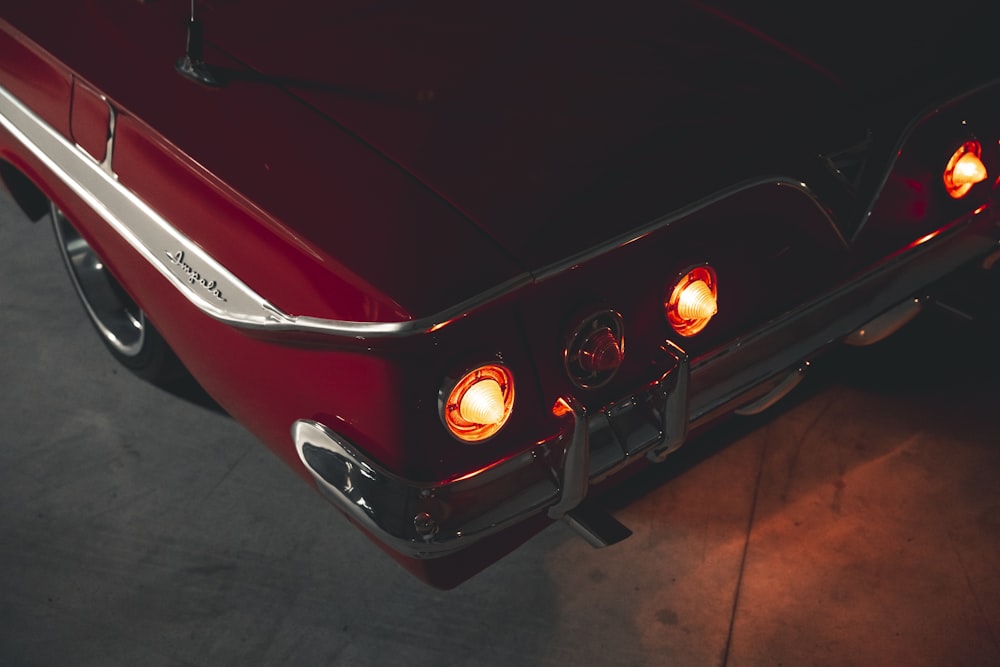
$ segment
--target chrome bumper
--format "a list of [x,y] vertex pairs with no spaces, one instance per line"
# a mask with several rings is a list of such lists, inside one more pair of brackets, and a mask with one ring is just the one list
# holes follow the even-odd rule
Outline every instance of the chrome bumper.
[[[687,432],[689,362],[686,353],[671,344],[668,353],[676,361],[673,368],[644,390],[590,418],[581,403],[570,397],[563,398],[568,423],[558,435],[526,452],[451,482],[424,486],[393,475],[367,459],[345,439],[318,421],[298,420],[291,432],[300,458],[315,480],[320,491],[340,510],[392,549],[416,559],[445,556],[544,510],[551,519],[561,519],[585,499],[596,465],[602,478],[647,452],[658,460],[681,445]],[[607,466],[610,441],[601,441],[601,460],[591,461],[591,431],[603,432],[617,424],[624,437],[619,441],[615,465]]]
[[298,420],[291,432],[299,455],[320,489],[335,506],[392,549],[416,559],[445,556],[543,511],[552,519],[562,519],[585,499],[589,487],[643,457],[659,462],[684,443],[689,428],[742,408],[749,414],[792,386],[811,356],[846,337],[860,327],[920,293],[925,288],[973,260],[996,257],[1000,230],[994,217],[971,215],[942,230],[932,238],[884,261],[857,278],[693,363],[682,349],[666,340],[662,348],[671,369],[647,387],[590,414],[574,396],[561,397],[565,424],[559,432],[529,450],[457,479],[437,484],[419,484],[385,471],[327,426],[312,420]]

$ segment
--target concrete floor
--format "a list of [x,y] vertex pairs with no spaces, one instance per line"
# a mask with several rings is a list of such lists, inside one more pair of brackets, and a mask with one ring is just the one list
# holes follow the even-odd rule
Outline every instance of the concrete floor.
[[0,665],[680,665],[999,665],[1000,653],[1000,361],[995,344],[1000,328],[926,318],[884,345],[830,357],[794,396],[764,418],[729,422],[605,500],[636,534],[616,547],[594,551],[560,523],[454,592],[437,592],[412,579],[370,544],[294,474],[231,420],[163,394],[118,369],[93,334],[66,278],[48,225],[30,226],[4,202],[0,206],[0,439]]

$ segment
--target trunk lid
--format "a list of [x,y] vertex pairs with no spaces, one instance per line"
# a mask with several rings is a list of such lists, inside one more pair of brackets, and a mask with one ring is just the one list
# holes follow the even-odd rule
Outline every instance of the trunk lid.
[[226,53],[315,108],[402,167],[454,205],[529,269],[538,269],[736,183],[769,174],[803,178],[817,155],[856,144],[868,131],[857,102],[839,75],[821,62],[784,45],[743,20],[706,6],[680,3],[410,3],[402,2],[317,4],[304,0],[275,3],[250,0],[214,3],[203,14],[206,37]]

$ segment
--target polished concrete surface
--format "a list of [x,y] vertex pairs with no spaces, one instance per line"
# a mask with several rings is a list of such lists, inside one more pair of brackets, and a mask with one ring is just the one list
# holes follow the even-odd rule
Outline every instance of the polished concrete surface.
[[882,346],[830,356],[791,398],[760,419],[730,421],[604,500],[636,534],[615,547],[595,551],[559,523],[481,575],[450,593],[432,590],[413,579],[369,543],[291,471],[233,421],[150,388],[116,366],[92,333],[59,262],[48,225],[31,225],[0,201],[0,607],[0,665],[999,665],[1000,656],[1000,327],[926,317]]

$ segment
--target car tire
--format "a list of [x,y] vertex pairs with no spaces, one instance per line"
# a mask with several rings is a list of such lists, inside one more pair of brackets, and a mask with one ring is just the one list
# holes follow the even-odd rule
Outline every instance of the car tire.
[[135,302],[106,267],[101,259],[61,210],[53,204],[51,208],[51,217],[59,249],[73,285],[91,322],[103,343],[115,359],[139,377],[167,389],[190,377],[183,365]]

